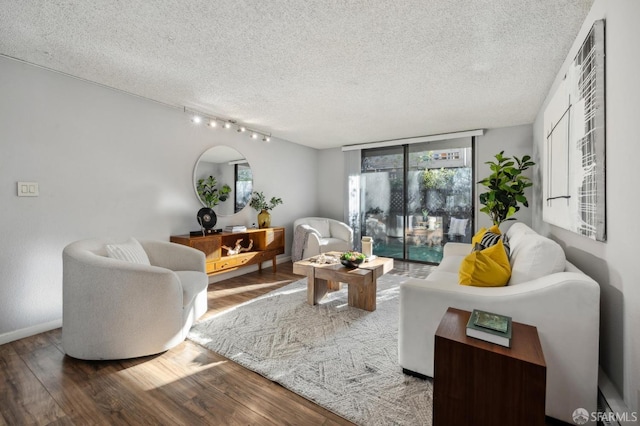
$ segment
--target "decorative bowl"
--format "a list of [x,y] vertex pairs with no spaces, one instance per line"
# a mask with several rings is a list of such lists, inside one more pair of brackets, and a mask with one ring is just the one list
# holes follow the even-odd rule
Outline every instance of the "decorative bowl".
[[346,267],[352,269],[358,268],[358,266],[363,262],[361,261],[357,261],[341,260],[341,264]]
[[362,263],[363,263],[366,258],[364,254],[357,252],[344,252],[340,258],[341,264],[348,268],[356,268]]

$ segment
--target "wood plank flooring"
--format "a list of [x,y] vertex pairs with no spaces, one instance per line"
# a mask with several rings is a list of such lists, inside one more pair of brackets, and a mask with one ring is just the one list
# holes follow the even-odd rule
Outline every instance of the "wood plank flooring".
[[[83,425],[87,424],[246,425],[350,425],[353,424],[249,370],[188,340],[160,355],[121,361],[82,361],[65,356],[61,344],[61,328],[0,346],[0,425]],[[276,274],[269,268],[210,285],[208,290],[209,306],[208,316],[303,278],[292,273],[292,263],[278,265]]]
[[[130,360],[110,361],[82,361],[65,356],[61,344],[61,328],[0,346],[0,425],[134,425],[352,425],[352,423],[239,365],[190,341],[186,341],[163,354]],[[210,285],[208,290],[209,308],[205,318],[302,278],[292,273],[292,263],[279,264],[276,274],[269,268]],[[431,266],[395,261],[394,274],[424,277],[431,271]],[[548,420],[547,425],[563,424]]]

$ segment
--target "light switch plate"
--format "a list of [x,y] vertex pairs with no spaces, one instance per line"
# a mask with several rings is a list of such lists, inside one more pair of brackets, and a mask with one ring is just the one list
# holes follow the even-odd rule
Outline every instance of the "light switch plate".
[[17,195],[20,197],[35,197],[39,196],[39,186],[37,182],[17,182]]

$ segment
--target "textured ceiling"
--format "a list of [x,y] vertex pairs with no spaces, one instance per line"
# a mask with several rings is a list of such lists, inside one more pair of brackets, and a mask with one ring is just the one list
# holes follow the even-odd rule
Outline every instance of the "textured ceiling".
[[0,2],[0,54],[15,58],[175,106],[184,106],[240,122],[283,139],[318,148],[474,129],[509,126],[532,122],[594,0],[270,0],[164,0],[160,1],[98,0],[4,0]]

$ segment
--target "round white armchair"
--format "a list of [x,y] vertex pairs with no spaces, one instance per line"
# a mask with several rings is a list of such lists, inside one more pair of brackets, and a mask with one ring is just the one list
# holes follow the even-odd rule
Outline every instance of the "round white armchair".
[[164,352],[184,340],[193,322],[207,311],[207,294],[208,278],[205,272],[205,254],[190,247],[167,242],[130,240],[119,245],[98,238],[70,243],[63,251],[63,313],[62,344],[66,354],[75,358],[90,360],[123,359],[143,356]]
[[294,223],[294,238],[292,252],[292,260],[295,261],[332,251],[347,251],[352,249],[353,245],[353,230],[346,224],[340,221],[334,219],[318,217],[307,217],[298,219]]

